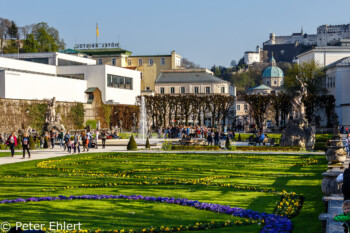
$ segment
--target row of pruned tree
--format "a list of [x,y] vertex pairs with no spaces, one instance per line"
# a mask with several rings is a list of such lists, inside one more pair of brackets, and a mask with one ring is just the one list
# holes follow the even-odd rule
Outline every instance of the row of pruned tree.
[[[235,97],[226,95],[205,95],[201,96],[195,95],[158,95],[154,96],[144,96],[148,116],[151,121],[153,128],[164,127],[168,124],[175,125],[183,124],[188,125],[191,119],[193,123],[197,123],[203,126],[205,118],[210,117],[211,119],[211,126],[215,126],[221,124],[222,121],[225,126],[225,120],[231,113],[233,117],[233,108],[235,101]],[[138,97],[138,102],[141,103],[141,96]]]
[[[268,113],[270,112],[274,115],[275,123],[277,127],[285,127],[288,117],[291,112],[292,105],[291,103],[292,99],[291,95],[284,93],[277,93],[279,94],[272,93],[274,94],[264,95],[257,94],[249,95],[244,95],[244,100],[248,103],[249,107],[249,114],[254,120],[258,128],[262,127],[264,124]],[[335,119],[332,118],[334,112],[335,104],[335,99],[333,95],[318,95],[310,94],[303,100],[305,107],[306,113],[306,117],[309,122],[315,121],[315,114],[319,111],[324,111],[327,118],[327,127],[331,127]]]

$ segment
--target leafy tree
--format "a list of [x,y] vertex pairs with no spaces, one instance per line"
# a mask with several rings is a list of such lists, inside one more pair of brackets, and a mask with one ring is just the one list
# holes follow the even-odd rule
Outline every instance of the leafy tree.
[[36,53],[38,52],[38,48],[39,44],[38,43],[35,39],[33,34],[30,34],[26,36],[26,41],[25,39],[23,48],[26,53]]
[[236,60],[232,60],[230,64],[232,68],[233,67],[236,67],[237,65],[237,61]]
[[270,103],[271,96],[269,95],[251,94],[253,95],[244,95],[244,98],[245,100],[249,105],[252,117],[253,117],[256,123],[258,128],[264,127],[263,126],[265,119],[265,115],[268,109],[268,107]]
[[282,93],[275,94],[275,93],[270,95],[271,103],[271,107],[273,108],[275,115],[275,121],[277,126],[280,126],[279,124],[280,122],[279,121],[280,117],[284,125],[281,126],[284,126],[285,126],[286,119],[290,110],[291,104],[291,96],[288,95],[282,92]]
[[110,119],[112,111],[111,106],[107,105],[103,105],[103,112],[104,120],[108,128],[110,127]]
[[9,28],[8,29],[8,34],[11,39],[19,39],[19,30],[15,22],[13,21],[11,21],[11,24]]
[[287,70],[284,80],[284,86],[288,93],[292,94],[295,91],[300,89],[300,83],[296,80],[296,76],[298,76],[302,82],[306,83],[307,87],[308,93],[317,95],[318,94],[323,95],[321,94],[326,94],[327,91],[325,87],[325,73],[323,69],[314,61],[306,62],[300,64],[294,64],[291,68]]
[[84,121],[84,116],[85,112],[84,111],[84,107],[82,103],[77,103],[75,106],[71,107],[70,115],[69,118],[73,120],[73,122],[74,126],[78,129],[80,129],[84,127],[83,125]]
[[8,19],[4,18],[1,18],[0,16],[0,41],[1,39],[0,47],[2,54],[3,52],[4,44],[4,40],[7,38],[8,34],[8,29],[11,25],[11,23]]
[[39,52],[55,52],[59,50],[61,50],[65,48],[65,44],[63,40],[59,38],[59,34],[58,30],[52,27],[49,27],[47,23],[43,22],[36,24],[33,26],[33,30],[32,32],[35,39],[38,43],[38,48]]
[[202,67],[200,65],[193,62],[185,58],[183,58],[182,61],[182,67],[186,69],[197,69]]

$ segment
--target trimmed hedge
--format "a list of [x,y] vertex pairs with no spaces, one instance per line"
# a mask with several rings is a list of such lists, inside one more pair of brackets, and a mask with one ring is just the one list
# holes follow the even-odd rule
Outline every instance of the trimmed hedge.
[[290,147],[272,146],[236,146],[235,150],[242,151],[300,151],[300,148],[298,147]]
[[326,149],[326,142],[316,142],[314,148],[314,150],[319,151],[325,151]]
[[127,146],[127,150],[137,150],[137,145],[133,135],[132,135]]
[[150,149],[151,148],[148,136],[146,142],[145,147],[146,149]]
[[214,146],[200,145],[184,146],[186,145],[172,145],[171,150],[220,150],[220,147],[218,146]]

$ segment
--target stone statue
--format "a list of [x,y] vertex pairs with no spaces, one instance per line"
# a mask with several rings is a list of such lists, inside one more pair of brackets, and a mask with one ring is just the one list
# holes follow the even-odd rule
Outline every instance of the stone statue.
[[45,118],[45,123],[55,122],[56,118],[56,110],[55,112],[56,106],[56,99],[54,96],[52,100],[48,105],[47,112],[46,111]]
[[56,99],[54,96],[53,99],[49,102],[45,116],[45,123],[43,128],[43,132],[47,132],[53,129],[55,129],[58,131],[62,130],[65,131],[65,127],[61,124],[62,119],[59,113],[58,112],[56,116]]
[[281,146],[296,146],[301,148],[310,150],[313,149],[315,142],[315,130],[311,127],[306,119],[305,114],[305,106],[301,99],[307,97],[307,84],[302,82],[296,75],[296,80],[299,82],[301,87],[300,90],[295,91],[293,96],[291,113],[293,117],[288,121],[287,126],[283,131],[280,143]]
[[297,75],[296,78],[298,82],[299,82],[301,86],[300,90],[295,91],[293,95],[292,104],[292,114],[293,118],[301,119],[305,119],[305,107],[303,102],[302,101],[303,98],[307,97],[307,84],[302,82],[298,77]]

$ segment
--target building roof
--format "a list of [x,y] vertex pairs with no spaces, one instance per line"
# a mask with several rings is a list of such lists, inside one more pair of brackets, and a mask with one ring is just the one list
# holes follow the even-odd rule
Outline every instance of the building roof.
[[273,77],[282,77],[282,78],[284,77],[284,73],[283,72],[279,67],[275,66],[271,66],[269,67],[268,67],[264,69],[262,77],[264,78]]
[[91,56],[98,55],[119,55],[126,54],[131,55],[132,52],[130,51],[118,48],[107,48],[105,49],[81,49],[77,50],[78,52],[86,54]]
[[196,71],[190,70],[187,73],[186,70],[179,70],[177,71],[172,71],[174,72],[168,71],[162,71],[159,75],[155,83],[230,83],[215,76],[210,73],[200,70]]
[[273,89],[263,84],[259,85],[259,86],[248,89],[248,91],[257,90],[271,90]]
[[346,57],[344,58],[343,58],[335,62],[330,64],[327,66],[326,67],[326,68],[341,67],[345,67],[350,66],[350,57]]
[[84,92],[87,93],[92,93],[97,89],[99,88],[96,87],[90,87]]
[[169,57],[173,56],[170,54],[166,54],[168,55],[133,55],[129,57]]
[[71,54],[76,54],[81,53],[79,51],[72,49],[68,48],[70,49],[67,49],[59,51],[60,53]]
[[317,52],[346,52],[350,52],[350,47],[342,46],[327,46],[325,47],[316,47],[310,50],[304,52],[298,55],[297,54],[297,58],[303,57],[304,56],[310,53]]

